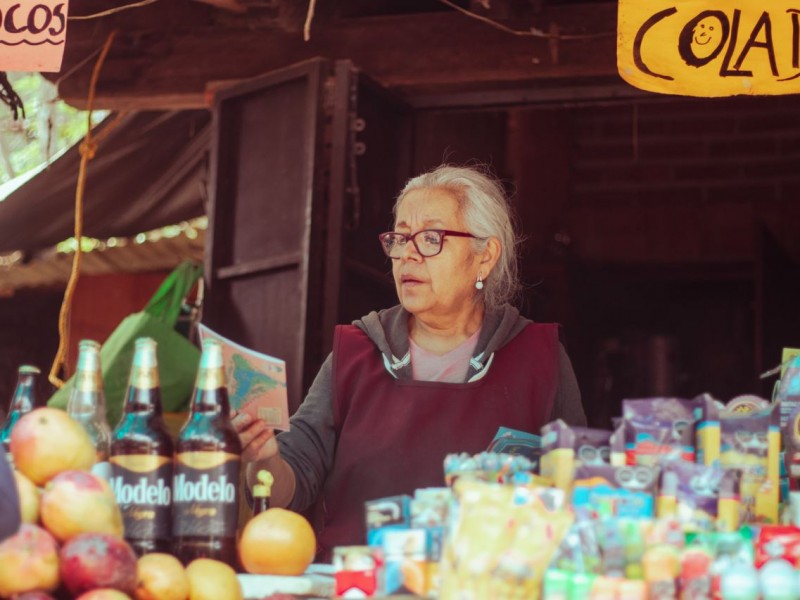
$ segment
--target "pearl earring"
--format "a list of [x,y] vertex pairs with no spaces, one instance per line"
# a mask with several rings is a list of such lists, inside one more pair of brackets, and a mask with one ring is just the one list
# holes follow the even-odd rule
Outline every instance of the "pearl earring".
[[479,272],[475,283],[475,287],[477,290],[481,290],[484,288],[484,284],[482,278],[482,274],[483,273]]

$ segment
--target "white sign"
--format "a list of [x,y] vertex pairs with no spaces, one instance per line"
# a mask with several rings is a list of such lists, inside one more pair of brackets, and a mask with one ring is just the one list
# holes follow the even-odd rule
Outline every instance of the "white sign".
[[12,0],[0,3],[0,71],[23,71],[58,72],[61,68],[67,29],[68,0]]

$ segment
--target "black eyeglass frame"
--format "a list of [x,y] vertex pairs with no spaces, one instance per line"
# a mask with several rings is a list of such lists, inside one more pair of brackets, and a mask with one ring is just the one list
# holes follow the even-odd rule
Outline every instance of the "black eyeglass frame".
[[[392,231],[384,232],[378,235],[381,246],[386,256],[393,260],[399,260],[399,256],[395,257],[391,256],[384,242],[384,237],[389,235],[402,237],[407,244],[410,239],[419,255],[425,258],[431,258],[437,256],[441,253],[444,246],[444,241],[447,236],[471,238],[481,240],[487,238],[481,238],[470,233],[450,230],[438,229],[425,229],[412,234],[408,234]],[[441,240],[438,251],[434,254],[427,255],[422,252],[416,242],[416,236],[429,232],[433,232],[437,233],[441,236]]]

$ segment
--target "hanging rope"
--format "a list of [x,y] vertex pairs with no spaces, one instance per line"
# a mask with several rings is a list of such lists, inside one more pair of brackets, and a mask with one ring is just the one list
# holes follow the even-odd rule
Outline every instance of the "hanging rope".
[[66,358],[69,340],[69,321],[72,301],[79,276],[82,255],[83,203],[87,167],[88,163],[95,155],[99,144],[121,120],[125,113],[118,114],[116,118],[106,126],[100,134],[93,139],[92,132],[92,116],[95,92],[100,71],[117,31],[112,31],[109,35],[95,64],[90,82],[89,94],[87,104],[87,132],[79,147],[81,158],[79,168],[75,198],[75,213],[74,236],[77,245],[73,258],[72,266],[59,314],[58,328],[59,334],[59,345],[48,377],[50,382],[59,389],[65,382],[59,378],[58,374]]
[[8,79],[6,72],[0,71],[0,100],[8,106],[12,112],[14,121],[18,120],[19,113],[21,113],[24,120],[25,117],[25,112],[23,102],[12,86]]

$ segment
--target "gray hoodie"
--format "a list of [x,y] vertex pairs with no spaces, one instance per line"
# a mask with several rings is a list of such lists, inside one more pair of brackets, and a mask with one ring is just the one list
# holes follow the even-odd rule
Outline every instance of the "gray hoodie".
[[20,524],[20,507],[15,478],[9,464],[8,458],[1,443],[0,445],[0,541],[14,534],[18,531]]
[[[297,484],[294,497],[290,507],[295,510],[305,510],[320,494],[326,477],[334,462],[336,441],[332,404],[333,384],[331,354],[323,364],[304,401],[291,419],[291,430],[277,435],[281,454],[294,470]],[[412,379],[412,373],[409,348],[408,327],[409,313],[399,306],[371,313],[353,323],[365,332],[381,352],[386,370],[396,379]],[[474,381],[481,378],[490,368],[495,351],[501,348],[517,335],[530,321],[520,315],[516,308],[506,305],[500,310],[486,312],[474,354],[465,381]],[[560,418],[573,425],[586,426],[586,420],[576,379],[569,358],[560,344],[559,365],[560,379],[550,419]]]

